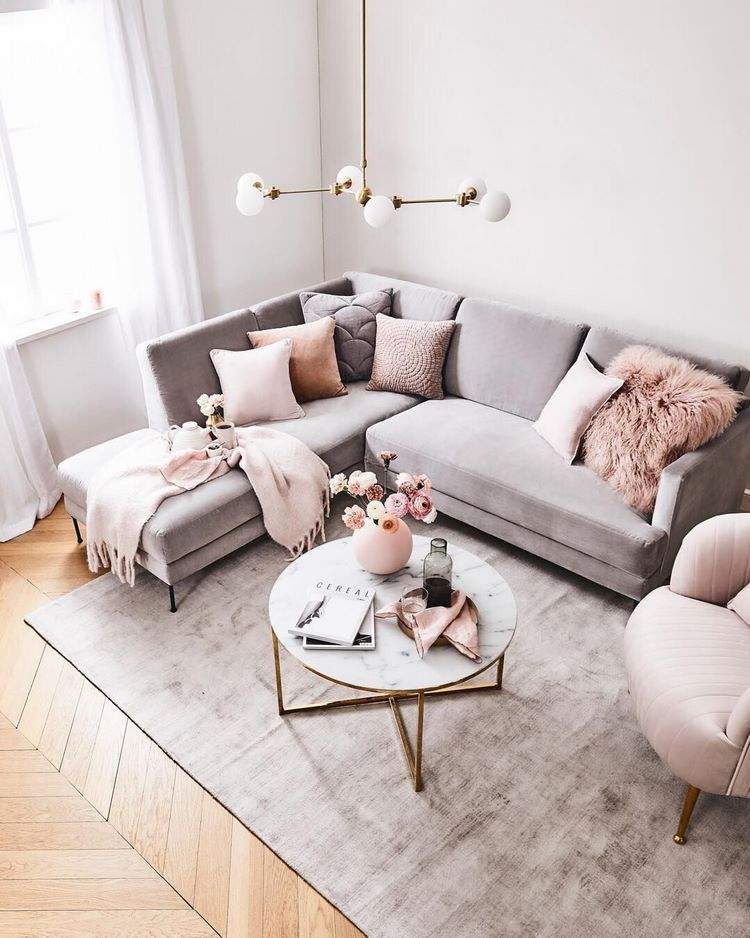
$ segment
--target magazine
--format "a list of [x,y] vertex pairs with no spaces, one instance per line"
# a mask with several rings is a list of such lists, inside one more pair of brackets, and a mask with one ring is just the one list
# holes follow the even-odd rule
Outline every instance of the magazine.
[[375,649],[375,626],[374,603],[371,603],[366,616],[352,645],[342,645],[324,641],[305,635],[302,644],[304,649],[311,650],[350,650],[355,649],[359,651],[371,650]]
[[288,629],[290,634],[303,637],[307,636],[315,639],[340,645],[352,646],[374,598],[374,589],[350,584],[339,583],[322,579],[312,586],[305,604],[295,624]]

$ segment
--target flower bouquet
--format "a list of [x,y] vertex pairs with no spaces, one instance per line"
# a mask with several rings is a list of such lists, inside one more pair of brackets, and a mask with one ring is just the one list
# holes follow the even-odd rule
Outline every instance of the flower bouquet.
[[201,394],[196,401],[202,415],[206,417],[206,426],[210,428],[218,424],[223,422],[224,394],[215,394],[209,395],[205,394]]
[[[412,548],[412,534],[403,519],[407,516],[429,524],[435,521],[437,514],[430,494],[432,486],[429,477],[423,474],[399,473],[396,479],[396,491],[386,496],[385,485],[380,484],[374,472],[356,470],[347,477],[344,473],[335,474],[329,482],[332,495],[346,493],[357,499],[357,503],[346,508],[342,516],[344,523],[353,533],[353,548],[356,559],[363,568],[373,573],[383,574],[395,572],[408,562]],[[387,484],[387,475],[390,465],[397,457],[396,453],[385,451],[378,454],[385,468],[383,482]]]

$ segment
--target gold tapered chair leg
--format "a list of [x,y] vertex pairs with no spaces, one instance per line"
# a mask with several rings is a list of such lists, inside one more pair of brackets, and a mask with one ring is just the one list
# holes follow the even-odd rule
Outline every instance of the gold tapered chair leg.
[[685,797],[677,831],[673,838],[674,843],[682,845],[686,842],[686,832],[698,797],[701,790],[691,785],[687,791]]

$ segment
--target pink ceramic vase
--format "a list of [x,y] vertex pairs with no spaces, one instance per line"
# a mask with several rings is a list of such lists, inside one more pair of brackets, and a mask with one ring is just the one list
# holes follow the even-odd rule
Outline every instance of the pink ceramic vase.
[[409,561],[412,551],[412,535],[408,526],[399,518],[399,528],[393,532],[383,532],[381,528],[368,518],[363,527],[354,531],[352,538],[352,546],[355,559],[364,570],[374,574],[391,574],[403,568]]

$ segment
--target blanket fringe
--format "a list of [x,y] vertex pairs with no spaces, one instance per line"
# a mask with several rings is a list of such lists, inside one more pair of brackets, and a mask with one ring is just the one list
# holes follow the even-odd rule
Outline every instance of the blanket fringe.
[[109,569],[122,583],[126,583],[132,587],[135,581],[135,559],[118,553],[115,547],[106,541],[94,542],[87,540],[87,558],[89,570],[93,573],[97,573],[101,569]]

